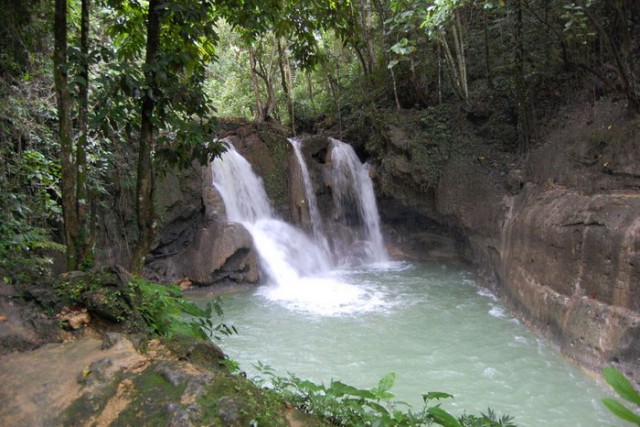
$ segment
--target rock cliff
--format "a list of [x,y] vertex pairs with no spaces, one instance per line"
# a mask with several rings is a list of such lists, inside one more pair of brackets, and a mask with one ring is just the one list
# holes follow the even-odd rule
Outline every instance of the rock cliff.
[[[422,140],[406,126],[392,125],[386,132],[387,154],[379,167],[378,183],[383,201],[383,219],[397,235],[427,229],[438,230],[455,238],[458,252],[476,265],[481,283],[490,288],[505,301],[520,318],[560,347],[563,353],[588,368],[597,369],[610,364],[617,365],[636,380],[640,379],[640,165],[640,121],[627,119],[616,103],[606,100],[595,103],[587,113],[577,107],[563,112],[557,123],[544,130],[543,143],[536,144],[524,160],[484,145],[463,142],[469,136],[464,129],[458,131],[459,142],[452,142],[445,148],[456,152],[434,164],[438,179],[425,179],[426,174],[410,170],[416,166],[405,161],[416,151],[415,144],[428,151],[428,131]],[[400,226],[404,219],[411,226]]]
[[[581,104],[565,110],[540,133],[541,137],[525,157],[511,154],[502,147],[488,144],[476,122],[470,123],[464,115],[438,112],[405,112],[387,122],[381,133],[371,135],[360,151],[374,160],[373,176],[391,253],[404,258],[441,258],[456,253],[474,264],[481,284],[492,289],[520,318],[560,347],[561,351],[584,366],[595,370],[613,363],[638,381],[640,374],[640,121],[627,118],[619,104],[602,99],[585,111]],[[167,176],[163,185],[165,224],[146,272],[153,278],[174,281],[185,279],[196,284],[257,283],[259,279],[256,254],[246,230],[224,220],[224,207],[211,183],[211,171],[196,165],[182,177]],[[257,133],[244,128],[227,131],[232,142],[261,175],[280,215],[308,229],[310,225],[300,180],[286,177],[300,174],[284,135]],[[323,137],[306,138],[302,148],[323,217],[330,217],[331,190],[326,178],[327,139]],[[448,125],[437,127],[446,118]]]
[[[228,222],[223,202],[212,182],[211,165],[203,166],[194,162],[191,167],[182,171],[168,173],[159,184],[157,203],[162,219],[162,225],[146,264],[144,274],[151,279],[162,282],[180,283],[184,285],[218,286],[256,285],[260,279],[257,255],[250,234],[242,225]],[[234,125],[226,124],[221,131],[223,137],[251,162],[254,168],[263,178],[266,189],[277,211],[287,214],[288,181],[286,177],[288,153],[285,135],[272,128],[259,129],[247,123]]]

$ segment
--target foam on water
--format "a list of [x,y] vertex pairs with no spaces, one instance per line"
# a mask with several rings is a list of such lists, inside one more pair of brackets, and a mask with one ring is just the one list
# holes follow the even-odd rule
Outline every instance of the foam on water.
[[[213,183],[223,199],[229,220],[241,223],[251,234],[259,258],[263,284],[256,293],[262,297],[296,311],[300,311],[322,316],[339,316],[378,310],[388,304],[380,293],[373,289],[349,283],[339,272],[333,271],[327,241],[321,229],[321,223],[307,169],[300,151],[300,141],[291,140],[302,171],[313,225],[313,235],[309,236],[301,230],[277,218],[274,214],[261,179],[253,171],[250,164],[229,143],[227,151],[213,162]],[[336,156],[335,173],[358,177],[357,186],[351,189],[352,196],[356,197],[367,232],[365,245],[371,255],[369,260],[379,262],[372,269],[384,272],[396,268],[404,268],[403,264],[387,262],[377,219],[377,212],[370,182],[368,186],[364,177],[364,170],[350,146],[335,140],[333,145],[338,147]],[[360,191],[365,193],[362,202],[357,196]],[[340,201],[346,203],[347,196],[342,195]],[[349,158],[347,162],[337,161],[344,157]],[[347,187],[346,183],[341,182],[341,188]]]
[[230,295],[224,303],[225,315],[237,322],[241,335],[225,338],[225,350],[249,375],[258,374],[250,368],[259,359],[281,374],[291,372],[302,378],[326,383],[334,378],[361,388],[374,387],[380,377],[390,372],[398,374],[393,392],[399,399],[420,409],[422,393],[436,390],[455,394],[455,399],[442,402],[444,408],[456,414],[466,411],[478,414],[490,407],[498,413],[514,415],[516,424],[523,427],[552,426],[592,427],[615,424],[615,418],[598,402],[607,394],[592,377],[587,376],[520,324],[507,317],[494,317],[488,310],[500,304],[478,293],[478,289],[465,283],[469,274],[441,267],[399,264],[400,268],[372,269],[361,267],[354,271],[330,272],[325,275],[273,287],[265,286],[257,292]]
[[507,318],[510,316],[509,315],[504,308],[500,306],[495,305],[489,310],[489,314],[492,316],[500,318]]
[[328,277],[300,277],[293,283],[282,283],[278,286],[265,286],[258,289],[255,294],[264,297],[271,301],[280,303],[288,309],[318,316],[334,316],[355,315],[380,309],[388,305],[380,294],[360,286],[350,284]]

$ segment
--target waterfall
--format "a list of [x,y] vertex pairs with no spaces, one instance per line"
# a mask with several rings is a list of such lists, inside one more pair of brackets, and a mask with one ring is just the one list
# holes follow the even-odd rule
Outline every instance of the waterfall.
[[294,150],[294,152],[300,168],[305,192],[305,204],[308,209],[311,222],[312,230],[315,241],[319,244],[328,255],[330,252],[328,241],[322,229],[322,220],[318,208],[317,201],[309,173],[308,168],[301,151],[301,141],[297,138],[290,138],[289,140]]
[[273,214],[268,197],[266,193],[261,179],[252,172],[251,166],[243,156],[239,154],[231,144],[227,144],[227,150],[218,157],[213,160],[212,168],[213,174],[213,183],[223,199],[229,221],[253,223],[260,219],[272,218]]
[[336,315],[374,309],[382,304],[382,299],[376,294],[334,278],[327,255],[321,246],[300,230],[275,217],[261,179],[255,175],[250,165],[230,144],[228,149],[212,162],[213,176],[213,184],[220,193],[226,208],[228,220],[241,223],[252,235],[259,258],[264,281],[267,285],[258,289],[257,293],[272,301],[281,303],[291,308],[321,315]]
[[249,162],[230,144],[226,151],[212,162],[213,184],[220,194],[225,205],[228,220],[241,223],[251,234],[262,262],[261,266],[269,279],[275,283],[293,280],[299,275],[314,274],[329,270],[330,264],[325,254],[301,231],[275,217],[262,181],[253,171]]
[[373,186],[369,173],[368,165],[362,164],[351,146],[338,140],[330,138],[331,143],[332,185],[335,212],[334,219],[344,229],[351,230],[351,241],[346,241],[342,247],[335,249],[343,252],[343,256],[351,257],[355,254],[370,262],[383,262],[388,259],[380,229],[380,223]]

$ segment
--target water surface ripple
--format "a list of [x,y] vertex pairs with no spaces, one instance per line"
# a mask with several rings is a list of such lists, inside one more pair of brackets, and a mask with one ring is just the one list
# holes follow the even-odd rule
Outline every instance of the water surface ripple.
[[602,384],[564,358],[554,349],[531,333],[488,293],[477,288],[468,272],[438,264],[387,263],[351,270],[334,271],[326,276],[278,286],[264,286],[255,290],[225,296],[223,304],[226,320],[238,327],[239,335],[225,338],[223,349],[251,375],[257,374],[254,364],[261,360],[283,375],[289,372],[321,383],[336,379],[361,387],[374,387],[381,376],[389,372],[398,374],[394,390],[397,399],[419,407],[422,393],[429,391],[446,391],[456,397],[442,405],[456,415],[466,411],[477,414],[490,407],[499,413],[513,415],[519,426],[595,426],[622,425],[599,401],[608,393]]

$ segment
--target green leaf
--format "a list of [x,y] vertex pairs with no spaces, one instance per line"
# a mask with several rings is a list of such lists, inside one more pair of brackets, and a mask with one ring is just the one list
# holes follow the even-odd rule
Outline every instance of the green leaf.
[[623,375],[623,374],[614,368],[608,367],[603,370],[603,375],[605,379],[621,397],[628,401],[640,406],[640,394]]
[[327,391],[327,393],[332,395],[336,397],[341,397],[346,395],[368,399],[376,399],[373,393],[367,390],[359,389],[349,385],[343,383],[339,381],[332,381],[331,385]]
[[205,314],[205,312],[193,303],[188,301],[181,301],[180,304],[182,311],[192,316],[199,317],[203,317]]
[[391,373],[388,373],[380,379],[377,389],[378,391],[383,392],[389,391],[393,386],[395,382],[396,376],[397,375],[393,372],[389,372]]
[[457,419],[443,409],[439,407],[432,407],[427,410],[427,412],[434,422],[442,426],[447,427],[461,427]]
[[640,416],[636,414],[616,400],[609,398],[603,398],[603,403],[607,408],[617,416],[622,419],[630,422],[640,426]]
[[324,386],[316,384],[311,381],[307,380],[300,380],[297,385],[300,389],[305,391],[309,393],[316,393],[320,391],[324,390]]
[[389,411],[383,406],[375,402],[367,401],[363,403],[363,404],[369,407],[375,411],[382,416],[389,415]]
[[426,402],[429,400],[437,399],[436,400],[449,398],[453,398],[454,396],[450,394],[443,392],[428,392],[427,394],[423,394],[422,397],[423,397],[423,401]]

